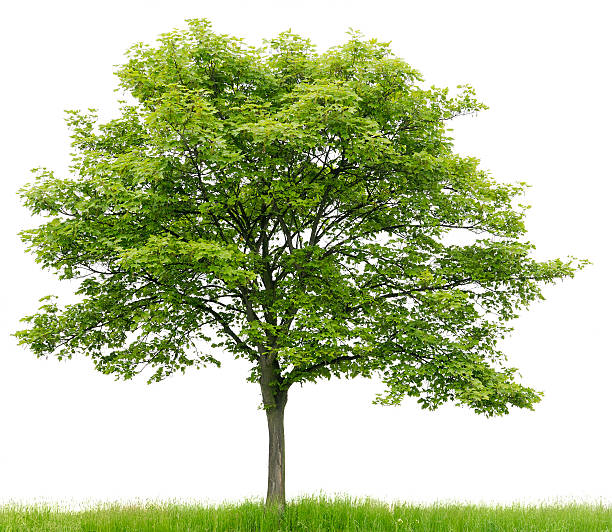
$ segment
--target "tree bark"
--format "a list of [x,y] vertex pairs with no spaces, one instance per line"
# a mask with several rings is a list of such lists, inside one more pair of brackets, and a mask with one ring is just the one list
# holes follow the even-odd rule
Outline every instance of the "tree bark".
[[284,412],[287,396],[287,392],[281,394],[277,394],[277,403],[275,407],[266,410],[269,438],[268,473],[268,485],[266,501],[266,506],[271,507],[276,507],[283,512],[286,504],[285,491],[285,451],[284,428]]
[[266,506],[270,508],[274,507],[282,512],[285,508],[286,503],[285,492],[285,451],[284,428],[284,412],[287,400],[287,389],[280,389],[279,369],[276,361],[264,361],[261,365],[261,375],[260,382],[262,393],[263,403],[267,418],[269,441],[268,468],[268,485],[266,501]]

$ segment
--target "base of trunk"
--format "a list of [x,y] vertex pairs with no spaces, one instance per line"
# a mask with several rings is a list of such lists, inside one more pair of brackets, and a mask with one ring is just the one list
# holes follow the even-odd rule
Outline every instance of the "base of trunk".
[[273,507],[283,512],[286,504],[285,493],[285,452],[284,429],[284,413],[287,397],[286,391],[276,393],[274,406],[266,409],[269,438],[268,484],[266,503],[267,508]]

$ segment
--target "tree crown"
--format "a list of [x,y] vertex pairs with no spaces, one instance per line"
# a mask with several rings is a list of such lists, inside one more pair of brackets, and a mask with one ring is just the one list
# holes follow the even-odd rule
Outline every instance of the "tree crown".
[[237,38],[213,33],[206,20],[189,20],[187,29],[162,35],[156,46],[135,45],[117,74],[131,102],[123,102],[119,118],[100,124],[94,112],[68,111],[74,151],[70,177],[57,178],[51,170],[37,169],[35,181],[20,190],[25,204],[33,213],[46,215],[50,221],[20,234],[43,267],[57,271],[61,279],[79,279],[80,302],[60,308],[46,297],[38,313],[23,319],[30,327],[15,334],[37,354],[69,357],[78,352],[92,357],[98,370],[128,379],[150,366],[152,382],[189,367],[221,363],[210,351],[199,351],[202,341],[253,362],[250,379],[257,380],[264,362],[274,364],[277,388],[324,377],[380,375],[387,389],[375,400],[392,405],[411,395],[429,409],[451,400],[489,415],[507,413],[509,405],[531,408],[541,394],[517,383],[497,344],[519,310],[541,296],[541,285],[573,274],[584,262],[553,260],[539,263],[530,256],[533,246],[525,240],[524,206],[517,204],[526,184],[498,184],[471,158],[454,154],[445,123],[452,118],[485,109],[468,85],[452,96],[447,88],[424,87],[421,74],[391,52],[390,45],[352,32],[346,43],[319,55],[310,41],[288,31],[254,49]]

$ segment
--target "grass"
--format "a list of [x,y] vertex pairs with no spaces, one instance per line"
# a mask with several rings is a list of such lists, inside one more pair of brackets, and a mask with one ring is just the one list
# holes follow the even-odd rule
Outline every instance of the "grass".
[[522,531],[612,532],[612,507],[582,504],[530,506],[518,505],[505,507],[501,506],[442,504],[423,506],[396,503],[391,505],[369,499],[362,500],[343,497],[333,499],[321,497],[304,497],[288,502],[284,516],[266,510],[260,500],[208,507],[173,503],[159,504],[150,503],[135,505],[107,504],[77,511],[69,511],[47,506],[12,505],[0,507],[0,532],[30,531],[67,532],[136,532],[161,531],[192,532],[200,531],[231,532],[398,532],[437,531],[441,532],[478,531]]

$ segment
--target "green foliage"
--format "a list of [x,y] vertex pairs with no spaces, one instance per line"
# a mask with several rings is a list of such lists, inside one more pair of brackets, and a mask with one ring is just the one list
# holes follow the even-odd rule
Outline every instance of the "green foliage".
[[453,96],[447,88],[425,88],[420,74],[392,52],[388,44],[351,32],[346,43],[319,55],[308,40],[286,31],[257,50],[230,36],[214,34],[206,20],[188,20],[188,29],[163,35],[156,46],[134,45],[117,75],[132,104],[123,101],[120,117],[100,124],[94,112],[68,111],[74,151],[71,177],[58,178],[48,169],[36,169],[36,180],[20,191],[26,207],[50,221],[20,234],[41,265],[59,273],[60,278],[79,280],[80,302],[60,308],[46,300],[37,313],[24,319],[30,327],[15,334],[38,355],[71,356],[79,351],[93,358],[98,370],[129,379],[145,367],[155,368],[150,380],[158,380],[178,370],[221,362],[196,347],[212,331],[217,345],[253,363],[250,380],[259,378],[262,361],[274,362],[277,388],[333,376],[381,376],[386,388],[376,401],[393,405],[410,395],[431,410],[450,400],[488,415],[507,413],[509,405],[531,408],[541,394],[515,382],[515,369],[506,367],[497,343],[519,311],[541,296],[541,285],[571,275],[585,262],[537,261],[530,257],[533,247],[525,240],[524,209],[518,201],[526,185],[497,184],[472,158],[454,155],[445,124],[452,118],[485,109],[468,85]]

